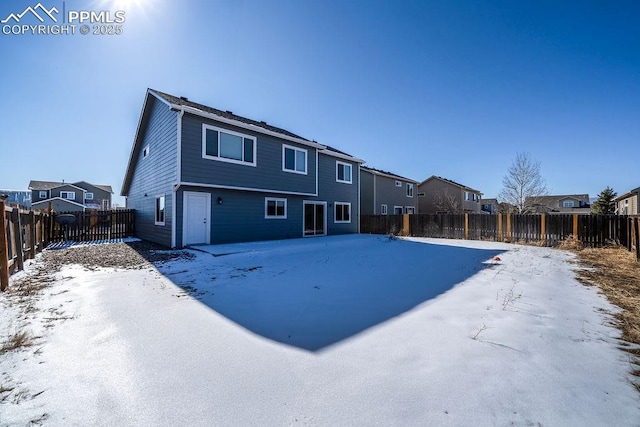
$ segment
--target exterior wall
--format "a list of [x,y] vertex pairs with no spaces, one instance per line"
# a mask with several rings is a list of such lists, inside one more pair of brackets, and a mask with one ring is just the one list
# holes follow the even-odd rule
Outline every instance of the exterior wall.
[[376,202],[374,194],[374,174],[364,169],[360,169],[361,196],[360,199],[360,211],[362,215],[373,215],[380,213],[376,211]]
[[86,190],[94,195],[93,200],[85,200],[85,204],[104,206],[103,204],[103,200],[106,200],[106,209],[110,209],[112,196],[109,192],[88,183],[84,182],[79,182],[81,183],[74,184]]
[[58,198],[53,199],[49,199],[38,202],[32,204],[32,209],[49,209],[49,204],[51,204],[51,209],[55,212],[73,212],[84,211],[84,207],[66,201]]
[[[386,203],[388,214],[393,214],[394,206],[403,206],[405,214],[407,207],[413,207],[416,214],[418,211],[418,199],[417,195],[418,191],[418,184],[414,184],[413,197],[407,197],[407,188],[408,182],[403,180],[377,175],[375,176],[376,200],[376,204],[375,208],[376,214],[381,214],[381,205]],[[394,183],[399,180],[402,184],[402,187],[397,187]]]
[[50,189],[50,198],[61,197],[61,192],[75,192],[75,199],[67,199],[75,202],[80,204],[84,204],[84,190],[74,185],[68,184],[69,185],[64,185],[54,188]]
[[[151,109],[146,123],[141,123],[141,136],[142,140],[138,152],[133,154],[136,158],[133,174],[127,198],[127,208],[136,209],[136,237],[171,247],[172,239],[171,231],[173,204],[173,186],[177,181],[177,113],[153,97],[150,97],[149,105]],[[155,225],[155,208],[157,196],[165,196],[165,225]],[[148,146],[149,150],[147,157],[143,157],[143,149]]]
[[[183,118],[182,147],[182,166],[181,170],[182,182],[236,187],[250,189],[257,189],[276,192],[283,191],[310,194],[316,194],[316,149],[294,143],[211,120],[186,114]],[[256,138],[256,166],[244,165],[204,158],[202,154],[202,145],[203,123],[251,136]],[[307,175],[283,171],[283,144],[307,150]]]
[[[443,194],[448,193],[452,195],[459,204],[462,211],[464,212],[477,213],[481,212],[480,198],[480,194],[476,193],[476,201],[472,198],[473,191],[465,190],[458,186],[448,182],[438,179],[431,179],[419,185],[417,193],[425,193],[426,196],[418,197],[419,213],[436,213],[439,211],[435,201],[438,194]],[[469,191],[471,200],[465,201],[465,191]]]
[[623,215],[636,215],[640,213],[638,209],[639,209],[638,204],[638,194],[632,194],[627,197],[618,201],[617,204],[617,210],[618,214]]
[[[358,192],[360,179],[359,164],[336,158],[328,155],[320,154],[318,157],[319,168],[318,181],[318,198],[305,198],[305,200],[314,201],[327,201],[327,234],[330,235],[354,233],[358,233],[359,229],[359,211],[360,213]],[[335,202],[342,202],[351,203],[351,223],[335,223]],[[337,161],[350,164],[352,168],[352,183],[348,184],[337,182]]]

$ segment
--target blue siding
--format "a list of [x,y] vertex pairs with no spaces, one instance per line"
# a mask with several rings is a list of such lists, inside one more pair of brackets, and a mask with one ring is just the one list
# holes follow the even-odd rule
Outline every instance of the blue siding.
[[[148,107],[150,111],[141,125],[140,134],[141,142],[138,147],[138,152],[133,154],[136,158],[133,175],[127,199],[127,207],[136,209],[136,236],[141,238],[167,246],[171,246],[171,232],[173,200],[172,192],[173,185],[177,183],[177,113],[153,97],[150,97]],[[155,198],[161,195],[165,195],[165,225],[161,226],[155,225]],[[149,146],[149,155],[143,159],[143,149]]]
[[[327,229],[329,235],[353,233],[357,233],[359,229],[359,203],[358,199],[359,167],[358,163],[350,162],[320,153],[319,158],[319,172],[318,181],[319,193],[316,201],[326,201],[328,204],[327,211]],[[345,224],[339,223],[335,224],[335,202],[347,202],[351,203],[351,223]],[[352,184],[341,183],[336,181],[336,161],[351,164],[352,168]]]
[[[315,182],[316,170],[315,160],[316,154],[315,149],[284,140],[194,116],[186,113],[183,118],[182,149],[182,182],[197,183],[256,189],[277,192],[281,191],[311,194],[315,194],[316,188]],[[256,167],[202,158],[202,123],[230,130],[257,138],[256,159]],[[282,170],[282,144],[307,149],[307,175],[286,172]]]

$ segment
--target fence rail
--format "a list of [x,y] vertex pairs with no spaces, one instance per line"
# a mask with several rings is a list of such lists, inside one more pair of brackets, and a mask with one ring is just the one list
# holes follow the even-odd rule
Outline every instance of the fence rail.
[[540,215],[508,214],[504,215],[468,214],[422,214],[408,215],[361,215],[361,233],[384,234],[400,234],[417,237],[424,237],[535,243],[553,247],[573,235],[584,245],[590,247],[601,247],[614,243],[624,246],[629,250],[635,250],[636,256],[640,261],[640,216],[566,214]]
[[[23,269],[24,261],[32,258],[50,244],[69,240],[81,242],[95,241],[129,237],[134,235],[135,210],[90,211],[61,213],[46,211],[23,210],[16,207],[6,206],[4,199],[0,198],[0,267],[0,290],[5,291],[8,285],[10,275],[14,272]],[[73,215],[72,224],[64,225],[57,221],[61,215]]]

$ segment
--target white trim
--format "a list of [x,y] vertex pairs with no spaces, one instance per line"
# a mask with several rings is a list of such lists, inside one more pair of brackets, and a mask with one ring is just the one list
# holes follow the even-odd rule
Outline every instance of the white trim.
[[[405,206],[404,211],[404,213],[409,214],[415,214],[416,208],[415,210],[415,206]],[[411,209],[414,211],[411,213],[409,213],[408,210]]]
[[382,215],[388,215],[388,208],[387,204],[381,204],[380,213]]
[[[38,197],[44,199],[48,197],[48,191],[46,190],[39,190],[39,192]],[[43,194],[44,192],[44,196]]]
[[37,205],[40,204],[47,203],[51,202],[55,200],[59,200],[68,203],[70,203],[83,208],[85,210],[86,206],[72,200],[67,199],[63,199],[59,197],[55,197],[53,198],[47,199],[36,202],[33,202],[31,206]]
[[[283,144],[282,147],[282,171],[289,173],[292,173],[306,175],[308,174],[308,151],[309,150],[289,145]],[[285,165],[285,161],[286,157],[285,158],[286,149],[294,150],[294,170],[287,169]],[[297,165],[297,159],[296,152],[305,152],[305,168],[304,172],[299,171],[296,169]]]
[[176,210],[177,211],[176,205],[177,195],[177,191],[174,189],[172,192],[172,206],[171,229],[171,247],[174,248],[176,247],[177,231]]
[[[244,134],[204,123],[202,123],[202,158],[217,161],[255,167],[257,166],[257,138],[253,136]],[[243,160],[232,159],[224,157],[220,157],[220,132],[241,138],[242,142],[242,152],[244,158],[244,138],[249,139],[253,141],[253,162],[247,162]],[[218,156],[213,156],[206,153],[206,129],[215,130],[218,134],[218,148],[217,146]]]
[[315,150],[316,155],[315,158],[315,195],[317,196],[319,193],[319,154],[318,150]]
[[[413,198],[414,196],[415,191],[415,187],[413,183],[407,183],[406,186],[406,197]],[[409,188],[411,188],[411,195],[407,194],[409,193]]]
[[[302,237],[317,237],[324,236],[328,235],[327,224],[328,224],[327,205],[327,201],[311,201],[303,200],[302,231]],[[306,235],[305,232],[305,217],[304,212],[305,206],[310,204],[313,205],[323,205],[324,209],[324,221],[323,228],[324,234],[320,234]]]
[[[265,197],[265,219],[287,219],[288,206],[287,205],[287,199],[285,198]],[[268,214],[268,203],[272,201],[276,203],[276,215],[270,216]],[[277,204],[279,202],[283,202],[284,204],[284,215],[282,216],[277,215]]]
[[394,204],[394,215],[399,215],[395,213],[398,208],[401,212],[400,214],[402,214],[404,211],[404,207],[402,206],[395,206]]
[[[352,210],[351,203],[349,202],[340,202],[336,201],[335,203],[334,201],[334,223],[337,224],[347,224],[351,223],[352,214]],[[348,205],[349,209],[349,220],[338,220],[337,217],[337,211],[338,205]]]
[[318,197],[317,191],[316,193],[307,193],[299,192],[283,191],[275,189],[265,189],[246,187],[230,186],[224,185],[210,184],[187,182],[182,182],[178,184],[178,187],[183,186],[197,187],[206,188],[227,189],[231,190],[252,191],[256,192],[282,194],[293,195]]
[[210,244],[211,238],[211,198],[211,194],[206,192],[188,191],[183,191],[183,205],[182,228],[182,247],[186,246],[185,242],[186,240],[186,228],[185,224],[187,216],[187,207],[186,198],[188,194],[203,194],[206,196],[207,202],[206,216],[205,218],[208,229],[205,240],[204,244]]
[[[341,183],[348,184],[352,184],[353,182],[353,166],[352,164],[339,161],[336,161],[336,182]],[[345,166],[345,172],[348,165],[350,172],[349,176],[351,178],[348,180],[340,180],[339,177],[339,166],[341,165]]]
[[[154,206],[154,225],[161,226],[165,226],[166,220],[166,195],[163,194],[155,196],[154,201],[155,201]],[[159,199],[162,198],[164,203],[163,212],[163,216],[162,221],[157,221],[158,213],[158,199]]]
[[84,194],[84,199],[87,200],[94,200],[94,193],[92,192],[86,192],[85,196]]

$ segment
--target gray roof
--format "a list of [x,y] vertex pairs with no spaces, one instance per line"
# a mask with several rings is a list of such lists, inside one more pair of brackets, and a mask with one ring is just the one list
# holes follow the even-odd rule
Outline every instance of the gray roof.
[[547,205],[551,205],[556,204],[563,200],[568,199],[573,199],[586,202],[588,204],[590,200],[588,194],[574,194],[572,195],[550,195],[544,196],[528,197],[525,199],[525,203],[532,200],[536,202],[536,204]]
[[638,187],[623,194],[614,199],[615,202],[620,201],[631,196],[635,194],[638,194],[640,197],[640,187]]
[[421,185],[432,179],[438,179],[442,181],[450,183],[463,189],[475,192],[480,193],[480,191],[475,189],[459,183],[452,180],[441,177],[440,176],[432,175],[432,176],[426,179],[419,184]]
[[31,190],[48,190],[59,187],[65,185],[71,185],[82,188],[81,182],[84,182],[98,188],[110,193],[113,193],[112,187],[108,185],[98,185],[89,183],[85,181],[80,181],[75,183],[69,182],[61,182],[43,181],[31,180],[28,187]]
[[413,183],[418,183],[418,181],[401,176],[394,173],[366,166],[361,166],[361,170],[362,169],[366,171],[370,171],[375,172],[386,175],[390,177],[395,178]]
[[148,89],[171,104],[190,107],[228,119],[238,121],[247,124],[262,128],[269,131],[282,134],[287,136],[312,142],[307,139],[286,130],[270,125],[264,121],[257,121],[237,115],[230,111],[225,111],[210,107],[203,104],[197,103],[189,100],[185,97],[178,97],[153,89]]

